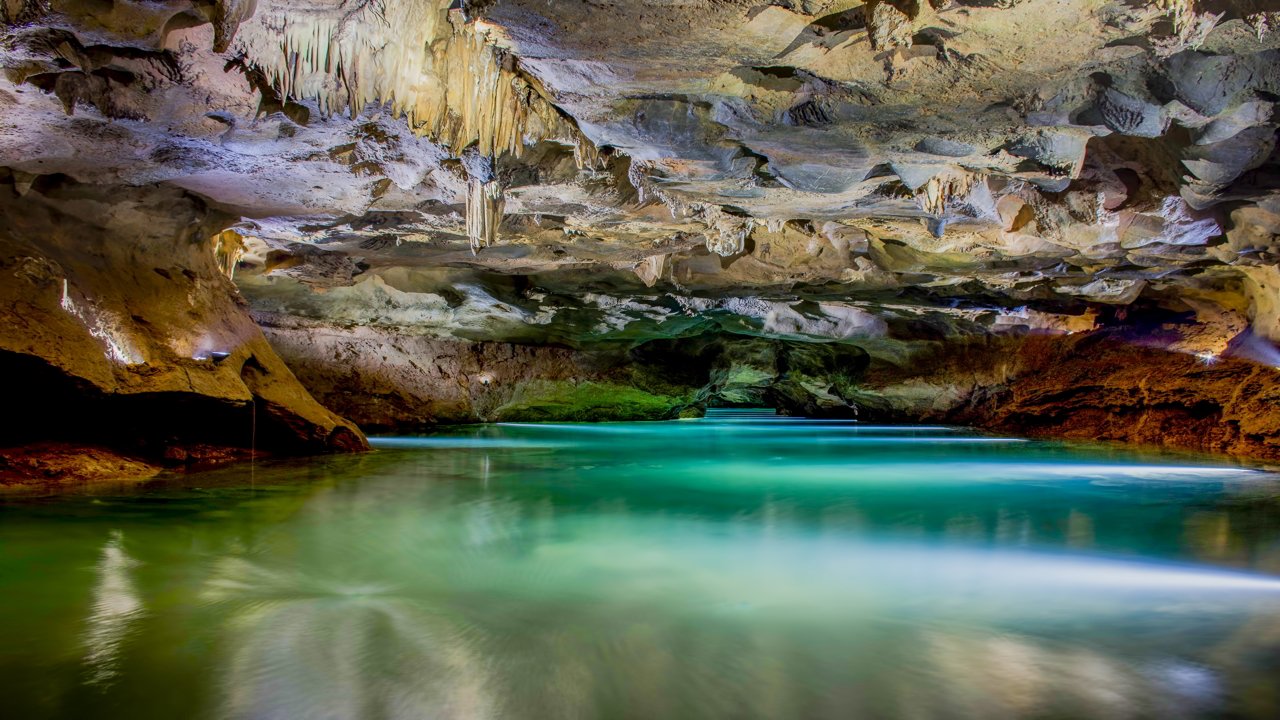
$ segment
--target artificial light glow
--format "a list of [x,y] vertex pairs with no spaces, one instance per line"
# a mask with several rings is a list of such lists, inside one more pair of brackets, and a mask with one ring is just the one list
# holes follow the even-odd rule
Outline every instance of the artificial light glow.
[[374,437],[369,439],[370,445],[376,448],[391,449],[411,449],[420,448],[443,449],[497,449],[566,448],[576,446],[571,443],[505,438],[461,437]]
[[[1080,554],[1065,555],[1041,552],[928,546],[907,542],[852,541],[828,552],[810,548],[823,572],[883,589],[929,583],[933,586],[976,589],[1008,597],[1059,593],[1066,587],[1074,591],[1084,588],[1106,593],[1127,592],[1160,594],[1189,592],[1255,592],[1280,593],[1280,577],[1195,565],[1124,560]],[[795,552],[797,562],[801,562],[800,546],[780,550],[783,554]],[[1081,601],[1075,596],[1059,598],[1065,602]]]
[[[720,433],[753,433],[766,426],[769,432],[807,435],[816,432],[847,433],[852,435],[909,432],[928,432],[951,433],[958,432],[957,428],[941,426],[908,426],[858,425],[845,422],[803,418],[789,418],[782,417],[775,419],[730,419],[695,418],[699,424]],[[621,422],[575,423],[540,423],[508,422],[494,423],[502,426],[551,431],[569,429],[580,432],[631,434],[651,432],[660,434],[664,431],[661,424],[637,426],[634,422]],[[927,436],[919,436],[920,441],[927,440]]]
[[146,612],[132,576],[132,569],[138,564],[123,548],[123,532],[114,529],[101,551],[95,574],[97,579],[93,593],[92,611],[88,619],[88,626],[84,636],[86,651],[85,661],[90,669],[90,682],[94,684],[107,683],[119,673],[120,657],[132,625]]
[[91,336],[103,342],[107,347],[106,356],[113,361],[127,365],[135,365],[143,363],[145,359],[123,331],[122,324],[114,314],[98,307],[91,301],[87,303],[79,303],[74,299],[69,286],[69,281],[64,278],[60,304],[61,308],[82,324]]
[[1247,331],[1236,341],[1232,352],[1233,356],[1237,356],[1275,368],[1280,370],[1280,351],[1272,341],[1251,331]]

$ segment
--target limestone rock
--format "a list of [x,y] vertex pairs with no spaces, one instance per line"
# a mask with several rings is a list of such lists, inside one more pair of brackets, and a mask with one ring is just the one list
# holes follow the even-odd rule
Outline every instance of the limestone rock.
[[[607,388],[625,388],[627,414],[658,417],[729,398],[777,402],[798,411],[849,413],[901,407],[936,414],[991,399],[966,384],[939,379],[929,347],[1032,347],[1042,336],[1075,349],[1081,336],[1131,339],[1142,351],[1105,353],[1173,372],[1165,391],[1241,424],[1254,409],[1221,399],[1217,377],[1189,371],[1204,353],[1267,367],[1280,339],[1276,96],[1280,96],[1280,35],[1271,10],[1258,1],[1099,3],[1091,0],[708,2],[218,0],[106,4],[7,2],[0,46],[0,156],[7,212],[0,221],[11,324],[0,340],[61,393],[71,376],[107,407],[120,398],[185,397],[219,420],[182,431],[241,447],[213,426],[241,426],[245,410],[261,409],[280,447],[315,448],[344,443],[352,428],[308,399],[249,320],[263,322],[310,387],[373,426],[397,425],[417,412],[442,419],[603,413]],[[1075,394],[1063,401],[1097,421],[1064,420],[1045,432],[1118,431],[1124,383],[1147,383],[1137,374],[1108,374],[1066,348],[1043,356],[1080,368],[1050,375],[1094,382],[1109,398],[1101,410]],[[700,373],[654,392],[619,368],[638,351],[655,377],[680,367],[665,355],[693,352]],[[827,366],[840,360],[881,372],[915,360],[915,375],[882,386]],[[1215,448],[1257,454],[1271,434],[1217,436]],[[504,356],[529,371],[505,371],[483,392],[469,380]],[[1020,423],[1049,402],[1011,393],[1002,404]],[[302,343],[313,332],[321,349],[361,357],[349,370]],[[1148,426],[1205,426],[1194,412]],[[589,370],[556,374],[551,364],[591,360]],[[346,379],[387,401],[340,392]],[[377,377],[384,349],[390,378]]]
[[[11,184],[0,188],[0,203],[8,223],[0,237],[0,270],[7,278],[0,290],[0,306],[6,330],[0,334],[0,360],[20,381],[14,406],[26,408],[7,442],[50,440],[100,443],[129,455],[163,462],[173,449],[215,446],[282,453],[361,449],[366,446],[361,431],[318,405],[270,348],[217,263],[222,216],[179,189],[101,188],[43,175],[19,198]],[[187,449],[179,459],[181,464],[193,453]],[[210,457],[202,450],[192,458]]]

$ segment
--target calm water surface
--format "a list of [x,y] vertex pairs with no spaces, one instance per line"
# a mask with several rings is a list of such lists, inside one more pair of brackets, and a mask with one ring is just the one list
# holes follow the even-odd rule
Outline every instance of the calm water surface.
[[243,467],[133,487],[102,487],[56,498],[0,497],[0,714],[7,718],[932,718],[1280,718],[1280,477],[1211,460],[996,438],[954,428],[884,428],[749,416],[647,424],[481,426],[419,438],[385,438],[375,454]]

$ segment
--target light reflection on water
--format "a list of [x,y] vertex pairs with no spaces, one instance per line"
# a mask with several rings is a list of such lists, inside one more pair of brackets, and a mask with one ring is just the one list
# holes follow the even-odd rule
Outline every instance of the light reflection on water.
[[12,717],[172,718],[973,717],[1280,717],[1280,478],[1199,458],[995,439],[954,428],[873,428],[828,422],[793,423],[747,416],[696,422],[477,426],[422,438],[384,439],[375,454],[259,465],[251,488],[245,467],[75,497],[6,499],[0,505],[0,679]]

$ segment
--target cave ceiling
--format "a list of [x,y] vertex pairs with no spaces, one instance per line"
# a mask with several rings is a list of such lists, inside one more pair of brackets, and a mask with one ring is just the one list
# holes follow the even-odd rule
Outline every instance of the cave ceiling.
[[929,0],[861,3],[844,0],[479,1],[378,0],[7,1],[0,57],[0,159],[21,194],[61,181],[107,187],[160,185],[184,189],[224,216],[227,231],[210,240],[262,322],[375,325],[462,338],[573,342],[669,337],[712,329],[807,339],[891,339],[910,332],[1078,331],[1146,307],[1193,319],[1208,330],[1195,348],[1217,351],[1243,330],[1280,341],[1280,167],[1276,146],[1280,67],[1280,1]]

